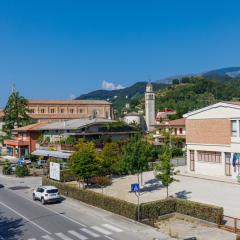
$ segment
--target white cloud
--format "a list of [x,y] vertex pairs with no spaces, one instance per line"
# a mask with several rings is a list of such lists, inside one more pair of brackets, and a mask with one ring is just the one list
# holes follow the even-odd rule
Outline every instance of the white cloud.
[[72,100],[74,100],[76,97],[76,95],[72,93],[69,95],[69,99]]
[[103,80],[102,85],[102,89],[107,90],[115,90],[122,89],[125,87],[119,84],[114,84],[114,83]]

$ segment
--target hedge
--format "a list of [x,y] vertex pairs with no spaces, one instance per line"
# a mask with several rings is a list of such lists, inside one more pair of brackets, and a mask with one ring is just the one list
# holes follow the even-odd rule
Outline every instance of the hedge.
[[137,205],[132,203],[127,202],[116,198],[104,195],[103,194],[94,192],[90,190],[84,190],[77,187],[66,184],[60,182],[54,181],[46,177],[42,177],[42,184],[45,185],[53,185],[57,187],[62,195],[66,195],[70,197],[81,201],[86,203],[106,210],[126,217],[135,220],[137,219]]
[[205,204],[197,202],[186,200],[180,199],[176,199],[176,207],[175,211],[182,214],[189,215],[189,216],[204,220],[218,224],[220,224],[222,220],[223,216],[223,208],[221,207],[216,206],[208,204]]
[[155,219],[160,216],[176,212],[196,218],[214,223],[219,224],[220,224],[223,216],[223,208],[221,207],[216,206],[207,204],[200,203],[188,200],[173,198],[169,198],[167,199],[151,202],[141,204],[141,219]]
[[[189,200],[173,198],[169,198],[156,201],[144,203],[140,204],[140,219],[144,220],[147,219],[156,219],[160,216],[176,212],[196,218],[218,224],[221,222],[223,215],[223,208],[217,206],[195,202]],[[132,203],[127,202],[122,200],[89,190],[84,190],[77,187],[52,180],[46,177],[43,177],[42,184],[45,185],[53,185],[57,187],[62,194],[89,204],[106,210],[126,217],[137,221],[137,205]]]

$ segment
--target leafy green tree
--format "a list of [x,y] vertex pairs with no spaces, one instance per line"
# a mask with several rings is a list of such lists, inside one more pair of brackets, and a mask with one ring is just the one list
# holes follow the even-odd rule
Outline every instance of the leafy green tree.
[[177,172],[174,171],[174,168],[172,164],[171,163],[171,150],[167,149],[165,149],[165,151],[160,156],[160,161],[158,165],[156,165],[155,170],[155,175],[156,179],[158,179],[166,189],[167,193],[167,197],[169,196],[168,191],[169,187],[172,182],[177,181],[174,177],[174,176]]
[[4,110],[4,119],[3,117],[4,125],[4,129],[3,127],[4,133],[5,131],[8,136],[11,136],[12,130],[16,127],[21,127],[29,124],[32,122],[30,117],[28,115],[29,111],[27,103],[27,100],[16,91],[13,91],[11,95],[9,96],[7,104]]
[[127,144],[123,146],[123,153],[122,160],[127,171],[132,174],[137,174],[138,182],[139,183],[140,182],[139,178],[143,171],[148,169],[148,163],[151,159],[152,155],[152,146],[140,135],[135,135],[135,136],[131,138]]
[[100,169],[102,175],[107,175],[118,172],[117,171],[117,165],[120,159],[121,153],[120,154],[120,149],[117,143],[113,142],[109,143],[106,143],[99,157],[101,167],[101,171]]
[[15,172],[17,177],[22,177],[29,176],[30,172],[28,166],[25,164],[21,165],[17,165],[16,168],[16,172]]
[[91,177],[96,176],[99,172],[99,164],[96,157],[96,151],[93,143],[89,142],[85,142],[81,141],[76,146],[76,150],[70,158],[70,168],[79,180],[83,179],[83,181],[87,183],[87,187],[88,186],[89,180]]

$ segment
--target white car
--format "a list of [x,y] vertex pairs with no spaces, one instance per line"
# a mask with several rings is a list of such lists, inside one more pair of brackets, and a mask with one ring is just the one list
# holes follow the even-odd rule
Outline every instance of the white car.
[[43,186],[39,187],[33,191],[33,200],[40,200],[42,204],[48,203],[51,202],[61,202],[61,197],[57,188],[53,186]]

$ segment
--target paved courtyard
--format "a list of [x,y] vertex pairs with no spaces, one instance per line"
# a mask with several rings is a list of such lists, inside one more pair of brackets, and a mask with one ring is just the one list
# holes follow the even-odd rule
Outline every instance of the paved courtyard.
[[[175,182],[170,186],[169,191],[169,195],[205,203],[212,204],[224,207],[224,214],[227,215],[240,218],[240,185],[237,184],[221,182],[190,177],[182,176],[176,176],[179,182]],[[103,190],[105,194],[123,199],[132,202],[136,203],[137,199],[134,193],[130,193],[130,185],[137,182],[137,177],[133,175],[113,179],[113,184],[107,187]],[[162,187],[160,183],[155,180],[153,172],[147,172],[143,174],[143,184],[141,196],[141,202],[144,202],[158,200],[166,197],[166,189]],[[93,189],[94,191],[101,192],[101,189]]]

